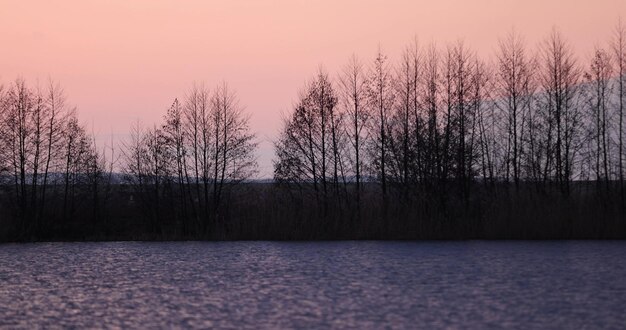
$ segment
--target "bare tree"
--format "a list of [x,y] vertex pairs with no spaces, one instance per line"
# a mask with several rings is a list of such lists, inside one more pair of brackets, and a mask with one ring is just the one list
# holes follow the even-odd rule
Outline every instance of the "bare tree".
[[580,117],[581,113],[577,103],[579,88],[580,69],[575,60],[573,51],[570,46],[555,28],[550,35],[544,42],[542,48],[542,63],[541,80],[544,96],[542,107],[546,122],[547,136],[545,149],[547,153],[544,170],[544,177],[551,178],[552,174],[564,193],[568,194],[573,171],[574,149],[578,131],[581,122]]
[[41,187],[41,201],[38,213],[43,214],[45,207],[50,170],[55,166],[53,156],[60,151],[64,133],[65,124],[71,114],[75,113],[76,109],[68,108],[66,104],[66,98],[60,85],[50,80],[48,84],[48,88],[45,102],[47,107],[47,117],[45,125],[45,146],[45,163],[43,171],[43,181]]
[[442,101],[445,107],[445,119],[443,125],[441,152],[441,173],[440,177],[441,181],[445,183],[450,177],[450,173],[453,168],[451,158],[453,157],[453,153],[455,121],[454,115],[455,101],[455,68],[454,53],[452,47],[448,46],[446,50],[445,55],[441,62],[442,68],[442,88],[443,97]]
[[444,174],[451,170],[455,170],[454,174],[464,199],[467,203],[469,196],[469,182],[472,177],[472,164],[474,160],[474,156],[471,143],[474,132],[473,128],[475,123],[473,116],[472,101],[475,90],[472,85],[477,81],[473,76],[476,72],[474,67],[476,63],[475,56],[465,45],[461,40],[448,47],[444,64],[444,80],[446,112],[446,120],[444,138]]
[[82,202],[79,198],[81,185],[85,185],[85,173],[90,172],[90,167],[98,165],[97,160],[95,147],[92,143],[93,139],[79,123],[76,115],[70,115],[64,129],[63,140],[63,156],[64,160],[63,169],[63,216],[66,221],[73,220],[76,210],[77,204]]
[[427,113],[426,136],[424,150],[424,169],[425,177],[431,180],[435,178],[442,179],[442,172],[440,142],[441,137],[440,132],[440,121],[439,115],[441,103],[440,97],[441,91],[440,83],[441,79],[439,54],[434,44],[431,44],[425,53],[422,73],[421,86],[422,103]]
[[249,178],[256,173],[257,166],[254,154],[256,147],[255,136],[251,131],[249,125],[249,116],[244,113],[244,108],[240,105],[236,93],[230,89],[226,82],[222,82],[215,90],[211,98],[211,113],[214,142],[213,156],[214,174],[212,179],[213,183],[213,210],[214,216],[218,221],[220,206],[222,201],[224,189]]
[[396,101],[391,118],[391,127],[389,139],[390,150],[393,154],[389,163],[394,181],[399,182],[402,186],[403,193],[406,199],[411,182],[415,182],[420,175],[419,170],[421,166],[418,157],[422,120],[418,104],[418,81],[420,77],[421,66],[419,48],[416,41],[404,50],[394,79]]
[[[192,199],[195,205],[193,207],[197,212],[196,216],[198,222],[201,210],[204,218],[208,218],[209,214],[209,202],[210,196],[209,189],[209,184],[210,170],[212,166],[210,154],[210,149],[212,146],[211,139],[210,100],[210,94],[207,88],[202,85],[194,85],[186,96],[183,110],[185,134],[189,137],[187,141],[191,165],[192,180],[195,188],[195,195]],[[187,183],[191,184],[189,175],[186,175]],[[206,224],[206,220],[202,222]]]
[[[188,132],[185,131],[185,119],[182,106],[176,98],[168,109],[164,119],[164,123],[162,129],[164,136],[172,154],[175,169],[176,183],[175,189],[178,193],[178,203],[177,208],[180,208],[183,234],[189,234],[192,225],[188,221],[195,219],[195,214],[194,201],[192,197],[192,190],[190,182],[188,164],[187,160],[188,158],[187,152],[189,147],[187,144]],[[191,212],[187,209],[191,207]]]
[[608,120],[608,99],[610,92],[610,80],[612,77],[612,72],[611,59],[608,52],[600,48],[596,47],[588,72],[585,73],[585,77],[592,90],[589,97],[589,101],[594,123],[594,131],[591,138],[595,141],[595,171],[598,184],[603,180],[607,189],[609,188],[609,181],[610,177],[609,168],[609,164],[610,154],[608,141],[609,137]]
[[370,129],[372,138],[373,147],[372,151],[373,163],[373,168],[377,171],[377,175],[381,183],[383,199],[383,204],[386,205],[388,186],[387,188],[388,174],[386,167],[390,161],[388,155],[389,141],[390,118],[394,106],[395,100],[392,71],[386,56],[379,47],[378,52],[369,73],[367,92],[368,98],[368,103],[372,117]]
[[227,225],[224,221],[226,217],[221,211],[224,194],[238,183],[251,177],[256,173],[256,159],[254,154],[257,144],[249,126],[249,118],[240,105],[235,92],[224,82],[211,93],[201,85],[195,85],[187,95],[184,107],[176,99],[165,114],[165,122],[161,126],[146,130],[137,125],[133,128],[130,140],[125,145],[125,167],[126,179],[135,187],[135,191],[143,201],[145,214],[150,215],[152,229],[157,232],[166,219],[161,213],[165,203],[171,207],[166,214],[182,217],[182,228],[184,233],[188,233],[197,225],[202,233],[207,233],[211,225]]
[[624,131],[624,81],[626,78],[626,28],[620,18],[615,28],[612,43],[614,58],[616,62],[617,80],[618,112],[619,120],[618,135],[618,165],[620,188],[623,201],[625,196],[624,189],[624,137],[623,139]]
[[[471,85],[473,87],[472,108],[472,132],[470,142],[470,150],[473,155],[480,155],[476,157],[481,161],[476,160],[479,165],[480,172],[485,183],[490,182],[493,186],[495,179],[495,175],[497,163],[497,142],[498,136],[494,121],[498,117],[495,112],[495,107],[493,100],[493,90],[489,87],[493,86],[492,80],[494,75],[486,63],[476,58],[474,66],[473,81]],[[472,156],[471,161],[474,162],[474,156]]]
[[341,103],[344,109],[346,115],[345,128],[351,148],[351,153],[352,173],[354,176],[356,187],[355,191],[356,199],[357,218],[360,218],[360,213],[363,167],[363,151],[364,141],[367,137],[367,126],[370,115],[367,108],[366,90],[367,82],[362,64],[356,55],[353,55],[344,67],[339,79],[339,89],[341,97]]
[[40,161],[40,154],[42,143],[42,132],[44,112],[41,95],[36,91],[28,87],[24,80],[17,79],[8,90],[3,103],[3,113],[2,129],[5,133],[0,136],[9,162],[9,168],[12,173],[14,203],[17,217],[20,221],[22,232],[30,232],[34,229],[36,217],[37,201],[36,203],[37,193],[33,180],[37,180]]
[[505,113],[507,138],[506,155],[506,178],[510,177],[510,169],[512,166],[512,178],[518,188],[522,169],[522,156],[525,152],[523,142],[527,131],[525,119],[529,112],[534,91],[532,61],[526,52],[524,40],[514,29],[509,34],[503,39],[499,40],[499,49],[497,55],[497,71],[495,85],[499,101],[495,104]]
[[[8,157],[8,151],[4,144],[4,139],[0,137],[0,177],[4,177],[4,175],[8,170],[8,165],[7,161]],[[0,81],[0,129],[5,129],[3,123],[5,123],[5,115],[7,107],[6,102],[6,98],[4,85]],[[4,184],[3,179],[0,179],[0,184]]]
[[136,123],[131,130],[130,139],[124,144],[125,180],[132,185],[143,209],[143,213],[148,216],[150,231],[158,234],[165,219],[162,215],[163,204],[162,199],[166,187],[171,179],[173,158],[166,136],[160,128],[155,127],[148,129],[143,128],[140,123]]
[[316,77],[305,86],[290,118],[285,119],[283,131],[276,145],[278,159],[275,165],[275,178],[279,181],[312,184],[316,201],[322,209],[324,217],[328,215],[329,199],[330,195],[328,189],[328,163],[332,162],[333,166],[332,182],[333,186],[338,185],[338,174],[341,161],[337,141],[337,135],[339,131],[336,110],[337,98],[333,87],[326,73],[321,70]]
[[[51,81],[45,89],[39,86],[31,87],[22,79],[17,79],[0,98],[0,128],[4,133],[0,135],[0,171],[11,179],[10,194],[9,204],[20,235],[48,236],[48,229],[55,223],[71,220],[76,206],[84,204],[85,198],[95,186],[85,185],[92,173],[98,172],[99,158],[93,139],[78,122],[74,109],[67,107],[62,89],[59,85]],[[98,215],[98,210],[94,209],[94,218]],[[61,202],[50,204],[49,200]],[[59,195],[57,187],[62,188]]]

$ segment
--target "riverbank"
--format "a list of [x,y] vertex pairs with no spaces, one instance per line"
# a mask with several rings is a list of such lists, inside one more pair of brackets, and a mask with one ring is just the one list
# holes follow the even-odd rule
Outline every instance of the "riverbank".
[[533,183],[516,188],[506,183],[488,187],[477,183],[472,187],[470,196],[463,196],[451,188],[434,190],[418,189],[416,194],[404,195],[398,188],[384,201],[376,184],[367,185],[359,195],[359,203],[355,203],[354,190],[332,196],[325,201],[317,198],[311,187],[268,183],[245,183],[228,190],[217,212],[191,213],[190,208],[183,209],[176,199],[161,198],[158,204],[128,185],[113,185],[105,196],[93,200],[105,202],[97,205],[86,196],[78,199],[71,212],[63,211],[60,201],[52,199],[41,219],[26,221],[12,215],[10,203],[2,203],[0,223],[0,242],[54,241],[108,241],[129,240],[152,241],[203,240],[328,240],[505,239],[626,239],[626,214],[618,189],[600,192],[590,183],[576,183],[567,197],[557,190],[539,189]]

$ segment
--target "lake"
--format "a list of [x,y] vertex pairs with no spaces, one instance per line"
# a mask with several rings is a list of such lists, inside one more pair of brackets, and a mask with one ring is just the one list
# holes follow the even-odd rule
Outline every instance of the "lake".
[[117,327],[144,328],[167,327],[271,328],[444,328],[624,328],[626,324],[626,242],[567,241],[563,242],[496,242],[469,241],[461,242],[140,242],[2,244],[0,249],[0,328],[65,327]]

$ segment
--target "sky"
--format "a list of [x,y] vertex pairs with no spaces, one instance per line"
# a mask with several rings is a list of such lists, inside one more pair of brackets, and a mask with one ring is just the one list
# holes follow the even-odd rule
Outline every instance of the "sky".
[[159,122],[176,96],[181,99],[194,82],[212,87],[225,80],[236,91],[241,103],[251,115],[251,127],[258,137],[259,177],[272,177],[273,142],[279,133],[282,116],[290,112],[300,88],[322,65],[333,77],[354,53],[369,65],[379,46],[392,60],[397,59],[404,47],[416,38],[424,45],[434,42],[441,47],[461,39],[485,59],[493,58],[498,39],[514,28],[524,36],[529,47],[534,48],[556,26],[570,42],[582,62],[587,60],[595,45],[605,46],[619,17],[626,19],[626,1],[622,0],[519,0],[447,0],[429,1],[321,0],[315,1],[293,0],[205,0],[75,0],[59,1],[0,0],[0,82],[7,83],[21,76],[30,83],[45,82],[51,77],[62,85],[70,103],[78,108],[80,120],[96,135],[100,144],[110,141],[122,141],[127,135],[132,124],[139,121],[147,127]]

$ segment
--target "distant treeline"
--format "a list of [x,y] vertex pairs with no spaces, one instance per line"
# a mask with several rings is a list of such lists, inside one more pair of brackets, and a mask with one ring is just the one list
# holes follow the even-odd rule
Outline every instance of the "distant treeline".
[[[588,60],[579,60],[564,36],[555,28],[536,49],[530,49],[515,30],[499,40],[494,61],[487,62],[461,41],[445,46],[409,44],[395,64],[380,49],[371,63],[363,63],[355,54],[335,77],[321,69],[302,88],[291,113],[285,117],[275,146],[273,183],[251,182],[258,168],[255,159],[256,137],[234,91],[225,82],[211,90],[198,84],[170,105],[161,124],[146,129],[136,124],[118,153],[112,148],[98,150],[91,136],[78,122],[58,85],[30,87],[21,79],[0,89],[0,234],[4,240],[73,239],[321,239],[501,238],[626,238],[626,200],[624,182],[624,88],[626,57],[626,27],[618,21],[606,47],[596,46]],[[114,182],[116,168],[123,171],[122,182]]]

